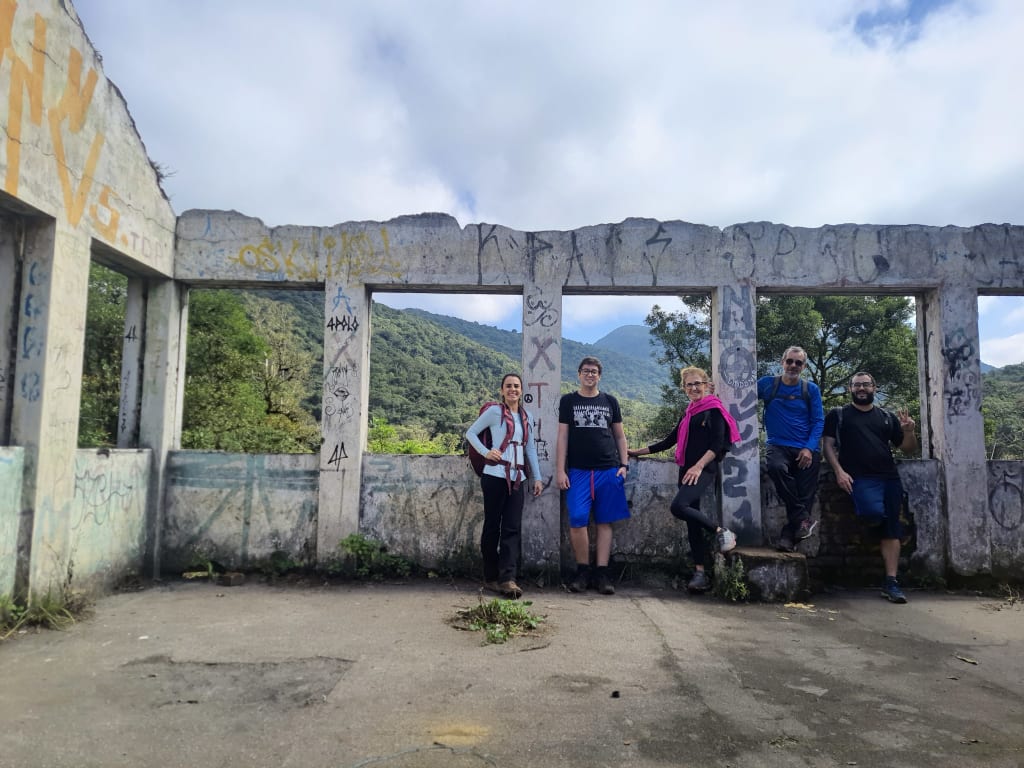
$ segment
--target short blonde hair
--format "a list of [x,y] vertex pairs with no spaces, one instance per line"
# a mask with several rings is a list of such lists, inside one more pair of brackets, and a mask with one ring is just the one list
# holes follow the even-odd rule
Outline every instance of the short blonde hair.
[[693,366],[688,366],[680,371],[679,376],[680,386],[682,387],[687,376],[696,374],[700,376],[704,383],[710,383],[708,374],[701,368]]

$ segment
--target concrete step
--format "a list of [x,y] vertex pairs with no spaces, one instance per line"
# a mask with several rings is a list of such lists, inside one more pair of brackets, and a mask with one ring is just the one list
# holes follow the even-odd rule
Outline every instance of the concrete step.
[[798,552],[782,552],[766,547],[740,546],[723,556],[726,566],[731,565],[736,558],[742,559],[745,575],[745,581],[750,592],[749,599],[764,602],[790,602],[806,599],[810,594],[806,556]]

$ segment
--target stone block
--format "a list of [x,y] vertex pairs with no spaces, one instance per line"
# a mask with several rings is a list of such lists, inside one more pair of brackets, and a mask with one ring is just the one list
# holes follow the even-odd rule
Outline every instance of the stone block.
[[741,557],[745,571],[745,579],[750,591],[750,599],[765,602],[790,602],[804,598],[809,594],[807,561],[805,556],[798,552],[781,552],[766,548],[752,547],[737,547],[725,556],[728,562],[737,557]]

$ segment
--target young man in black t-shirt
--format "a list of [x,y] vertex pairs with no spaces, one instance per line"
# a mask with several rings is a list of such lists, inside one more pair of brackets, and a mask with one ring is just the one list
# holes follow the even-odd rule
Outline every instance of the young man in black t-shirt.
[[590,559],[588,526],[593,512],[597,535],[594,587],[602,594],[614,594],[614,588],[608,575],[612,538],[612,523],[630,517],[623,484],[628,470],[627,445],[618,400],[598,390],[602,367],[598,358],[585,357],[578,366],[579,390],[562,396],[559,403],[559,422],[556,446],[556,484],[565,492],[572,546],[578,569],[568,588],[574,592],[584,592],[590,584],[589,563]]

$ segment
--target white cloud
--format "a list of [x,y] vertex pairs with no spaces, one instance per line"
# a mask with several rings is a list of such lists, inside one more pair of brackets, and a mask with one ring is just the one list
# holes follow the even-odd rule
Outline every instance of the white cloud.
[[[958,0],[926,3],[885,0],[676,1],[530,0],[514,3],[302,0],[291,4],[269,1],[76,0],[76,8],[104,60],[105,72],[122,90],[152,157],[177,173],[166,184],[175,208],[233,208],[271,224],[332,224],[430,211],[450,212],[463,224],[486,221],[524,230],[564,230],[637,216],[718,225],[765,219],[805,227],[844,222],[945,224],[1019,223],[1024,204],[1024,100],[1015,97],[1024,65],[1024,4],[1011,0]],[[570,313],[605,315],[604,298]],[[504,304],[491,300],[478,309],[486,322]]]
[[987,364],[999,367],[1007,365],[1021,363],[1024,359],[1022,352],[1024,348],[1024,333],[1018,333],[1007,337],[982,339],[981,344],[981,350],[980,359]]

